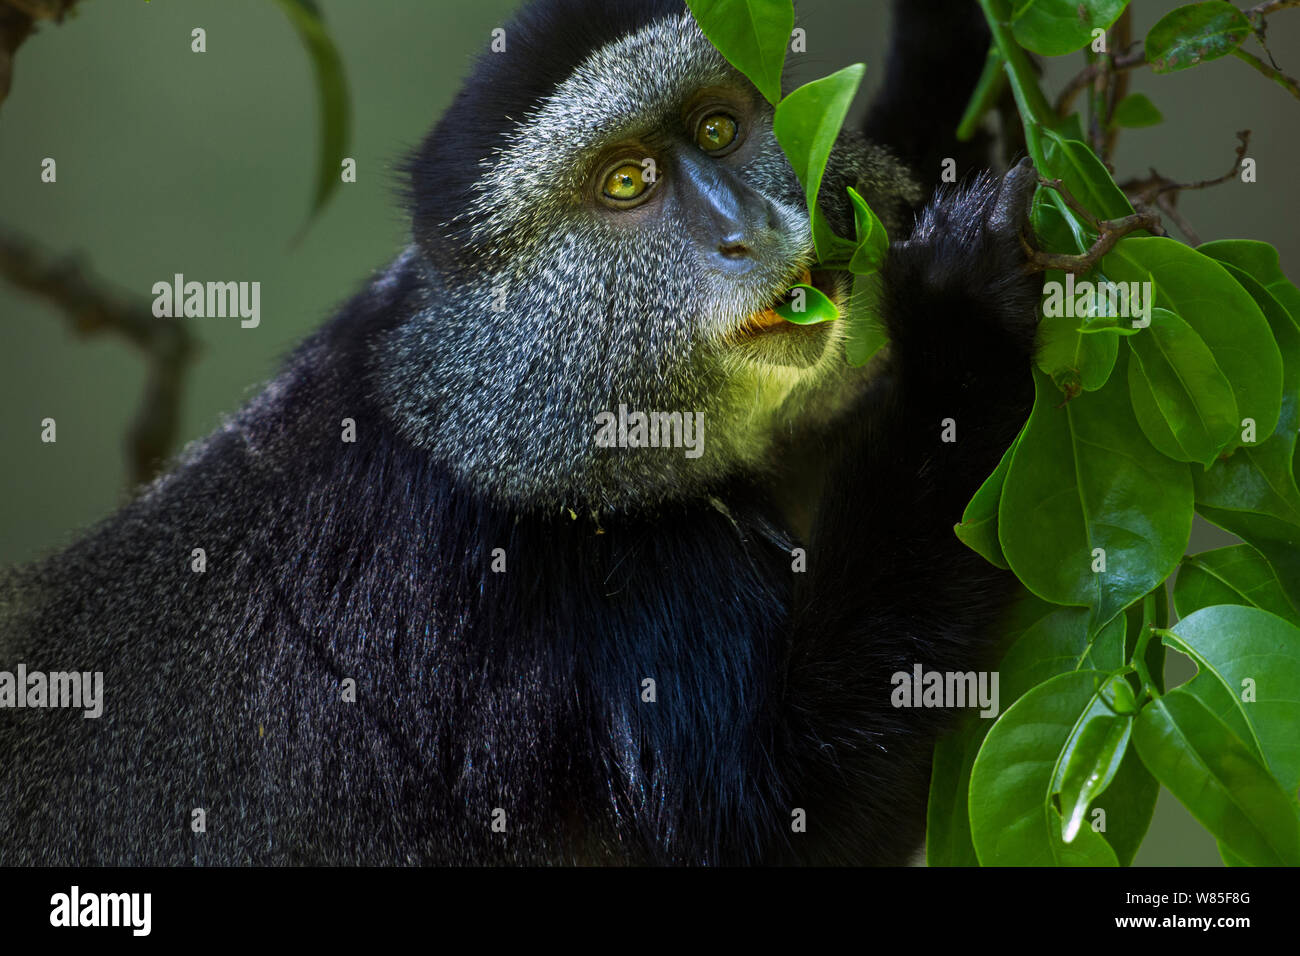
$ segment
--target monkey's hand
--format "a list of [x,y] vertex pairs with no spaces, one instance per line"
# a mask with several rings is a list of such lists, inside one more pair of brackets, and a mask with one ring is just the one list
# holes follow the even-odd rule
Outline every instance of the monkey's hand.
[[1033,349],[1043,276],[1025,271],[1033,240],[1028,215],[1038,178],[1032,163],[1026,158],[1000,178],[984,173],[972,185],[938,195],[923,213],[911,238],[891,247],[882,275],[882,308],[891,339],[891,353],[896,370],[909,385],[948,390],[973,380],[988,382],[1011,373],[1027,381],[1027,365]]

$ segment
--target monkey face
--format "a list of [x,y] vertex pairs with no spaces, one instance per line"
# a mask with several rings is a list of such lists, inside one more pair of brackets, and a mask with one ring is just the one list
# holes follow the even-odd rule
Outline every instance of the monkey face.
[[[531,48],[509,52],[512,34],[537,45],[538,62],[551,64],[561,28],[538,40],[535,23],[507,34],[502,60],[488,57],[411,166],[417,243],[436,287],[424,312],[396,330],[382,369],[404,430],[464,473],[510,499],[586,500],[585,487],[599,503],[653,498],[701,487],[763,461],[772,431],[785,425],[799,397],[843,382],[843,322],[794,327],[771,312],[796,282],[811,280],[845,310],[849,305],[850,277],[809,271],[815,256],[803,190],[772,132],[773,109],[742,75],[729,66],[678,4],[673,12],[598,43],[555,74],[553,87],[509,101]],[[593,443],[593,420],[621,406],[636,410],[702,415],[709,431],[706,450],[694,460],[665,449],[602,449]],[[855,185],[874,205],[885,182],[907,183],[898,168],[847,133],[837,144],[824,180],[823,200],[831,225],[850,235],[852,218],[844,186]],[[461,445],[453,448],[436,409],[454,409]]]

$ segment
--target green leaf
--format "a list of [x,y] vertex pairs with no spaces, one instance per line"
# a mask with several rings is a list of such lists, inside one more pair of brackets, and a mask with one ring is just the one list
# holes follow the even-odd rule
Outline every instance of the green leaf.
[[1093,29],[1108,29],[1124,10],[1129,0],[1013,0],[1011,24],[1014,37],[1025,48],[1044,56],[1058,56],[1070,53],[1090,43]]
[[[1063,314],[1044,316],[1039,323],[1035,361],[1039,369],[1049,376],[1060,391],[1071,398],[1081,390],[1094,391],[1105,385],[1113,370],[1118,353],[1118,339],[1111,335],[1086,335],[1079,330],[1084,321],[1078,317]],[[1048,271],[1045,283],[1057,282],[1064,289],[1065,274],[1058,271]]]
[[1090,828],[1084,827],[1069,845],[1061,839],[1062,816],[1053,804],[1052,793],[1064,752],[1080,721],[1099,699],[1106,675],[1097,671],[1078,671],[1058,676],[1033,689],[1003,713],[987,736],[972,769],[969,799],[972,839],[982,865],[1059,865],[1116,866],[1119,860],[1105,840]]
[[686,0],[690,12],[704,34],[732,65],[747,77],[770,103],[775,105],[781,100],[781,81],[786,52],[794,26],[794,12],[791,0]]
[[993,722],[974,715],[965,715],[956,731],[946,735],[937,742],[933,755],[931,781],[927,806],[926,858],[928,866],[979,866],[971,839],[967,800],[970,772],[987,730]]
[[845,339],[846,360],[851,367],[865,366],[888,341],[888,334],[881,319],[872,304],[879,302],[879,273],[868,275],[854,275],[852,300],[846,316],[847,332]]
[[856,229],[857,245],[849,265],[849,270],[858,275],[872,274],[879,271],[882,266],[889,247],[889,240],[885,226],[869,207],[861,195],[850,186],[848,192],[854,211]]
[[1258,444],[1245,443],[1229,458],[1205,473],[1195,476],[1197,500],[1212,507],[1269,514],[1293,524],[1300,524],[1300,492],[1292,468],[1300,419],[1300,328],[1278,301],[1251,275],[1231,264],[1223,263],[1224,267],[1252,297],[1267,319],[1283,359],[1283,399],[1277,425],[1271,435],[1257,433]]
[[1238,413],[1232,388],[1203,340],[1180,316],[1165,309],[1154,308],[1149,328],[1126,340],[1137,361],[1129,361],[1128,374],[1131,401],[1137,420],[1148,440],[1165,455],[1179,461],[1198,462],[1209,469],[1222,451],[1235,443],[1238,433]]
[[1122,678],[1116,678],[1107,684],[1117,696],[1127,695],[1123,703],[1128,709],[1121,714],[1114,713],[1101,700],[1090,710],[1076,728],[1066,749],[1066,756],[1061,766],[1059,784],[1057,788],[1062,816],[1061,838],[1066,844],[1074,841],[1084,824],[1087,811],[1113,781],[1126,754],[1133,720],[1137,709],[1131,688]]
[[1177,313],[1203,340],[1232,387],[1239,415],[1255,419],[1260,435],[1270,434],[1276,425],[1281,407],[1282,381],[1282,358],[1267,319],[1253,299],[1219,262],[1166,237],[1128,238],[1122,239],[1103,261],[1103,270],[1113,281],[1155,281],[1156,306]]
[[[1088,635],[1088,609],[1054,606],[1024,591],[1000,627],[1007,650],[997,668],[1000,675],[999,698],[1005,709],[1034,687],[1062,673],[1085,669],[1112,671],[1125,665],[1125,619],[1119,615],[1094,636]],[[974,760],[994,721],[970,717],[956,731],[941,738],[935,751],[927,826],[927,860],[930,865],[971,866],[979,864],[971,841],[968,807],[969,782]],[[1107,811],[1107,830],[1102,834],[1124,866],[1131,863],[1149,825],[1160,788],[1130,749],[1116,777],[1097,804]],[[1153,641],[1149,646],[1163,651],[1163,645]]]
[[1099,219],[1117,219],[1134,213],[1133,207],[1101,161],[1085,143],[1068,139],[1051,130],[1044,130],[1044,154],[1047,170],[1039,170],[1045,178],[1061,180],[1078,202]]
[[1233,265],[1254,277],[1289,314],[1296,323],[1300,325],[1300,290],[1285,276],[1280,267],[1278,251],[1268,243],[1252,240],[1219,240],[1198,245],[1197,251],[1223,262]]
[[838,257],[851,257],[856,246],[833,234],[817,207],[817,198],[826,165],[865,70],[863,64],[854,64],[828,76],[799,87],[782,100],[776,109],[772,128],[805,190],[805,197],[812,219],[813,233],[819,259],[824,262],[833,261]]
[[[1067,216],[1057,204],[1058,194],[1047,186],[1038,186],[1030,214],[1032,230],[1040,248],[1046,251],[1067,254],[1078,254],[1088,249],[1096,235],[1089,228],[1079,222],[1072,214]],[[1058,271],[1050,274],[1060,278],[1063,274]]]
[[1101,834],[1113,849],[1121,866],[1131,865],[1151,823],[1159,793],[1159,784],[1145,768],[1131,741],[1112,783],[1094,800],[1093,808],[1105,810],[1106,830]]
[[[971,839],[968,812],[969,779],[976,755],[994,721],[967,714],[955,730],[941,737],[935,747],[927,814],[926,854],[930,866],[977,866],[978,862]],[[1015,644],[1022,635],[1033,629],[1046,617],[1058,611],[1076,615],[1087,614],[1081,609],[1063,609],[1044,603],[1024,590],[1005,615],[999,628],[1005,636],[1004,643]],[[1004,664],[1000,668],[999,700],[1004,707],[1015,701],[1012,693],[1017,695],[1037,683],[1037,679],[1018,675]],[[1086,622],[1079,622],[1080,646],[1086,645]],[[1008,683],[1017,690],[1008,692]]]
[[[1178,622],[1164,642],[1195,660],[1201,674],[1210,674],[1223,686],[1251,735],[1243,739],[1257,746],[1267,765],[1288,793],[1295,794],[1300,782],[1300,627],[1258,608],[1228,605],[1203,608]],[[1254,700],[1242,701],[1246,681],[1253,682]]]
[[1247,863],[1255,865],[1294,865],[1300,862],[1300,816],[1295,803],[1247,746],[1196,698],[1177,689],[1145,706],[1134,724],[1133,740],[1145,765],[1216,838]]
[[1293,606],[1300,610],[1300,528],[1269,515],[1213,508],[1199,503],[1195,509],[1208,521],[1236,535],[1257,549],[1275,570],[1279,583]]
[[1116,106],[1111,119],[1112,125],[1124,128],[1142,128],[1160,124],[1163,120],[1162,114],[1149,98],[1139,92],[1123,97]]
[[[833,301],[821,291],[810,285],[800,283],[791,288],[792,301],[777,306],[772,310],[789,322],[799,325],[813,325],[839,318],[839,312]],[[805,298],[800,302],[796,290],[802,290]]]
[[1205,2],[1179,7],[1162,17],[1150,30],[1145,41],[1146,58],[1154,73],[1167,73],[1189,68],[1229,54],[1242,44],[1252,33],[1250,23],[1238,9],[1224,0],[1210,0]]
[[1005,707],[1038,685],[1060,674],[1081,670],[1116,671],[1125,664],[1125,619],[1118,614],[1095,634],[1089,634],[1089,611],[1084,608],[1047,606],[1055,609],[1025,628],[1008,649],[999,665],[1001,701]]
[[327,31],[316,5],[305,0],[276,0],[297,32],[311,59],[314,71],[320,108],[320,133],[315,190],[308,221],[322,209],[341,181],[341,164],[347,151],[350,137],[350,108],[342,59]]
[[1273,568],[1258,551],[1248,545],[1242,544],[1186,556],[1181,563],[1174,591],[1175,605],[1180,616],[1185,618],[1201,608],[1229,604],[1257,607],[1300,626],[1300,612],[1291,606]]
[[[1192,511],[1191,477],[1186,467],[1159,454],[1143,436],[1134,417],[1121,376],[1117,376],[1104,388],[1059,405],[1059,395],[1046,376],[1035,374],[1037,397],[1028,425],[1016,449],[1006,479],[999,512],[999,536],[1004,555],[1018,577],[1034,594],[1054,603],[1093,607],[1095,621],[1104,622],[1164,580],[1175,568],[1190,534]],[[1106,571],[1093,572],[1095,548],[1105,549]]]
[[962,542],[996,566],[1010,570],[1003,556],[997,534],[997,514],[1003,485],[1019,436],[1005,452],[993,473],[985,480],[966,507],[961,522],[954,526],[955,533]]

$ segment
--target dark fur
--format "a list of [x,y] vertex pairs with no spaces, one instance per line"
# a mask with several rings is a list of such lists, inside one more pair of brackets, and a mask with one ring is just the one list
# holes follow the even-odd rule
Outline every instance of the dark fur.
[[[825,454],[830,476],[808,542],[809,573],[791,574],[789,547],[796,541],[760,478],[735,477],[705,495],[602,518],[507,508],[454,481],[445,467],[398,436],[372,386],[370,351],[420,304],[424,266],[409,252],[298,350],[277,379],[225,428],[190,451],[170,476],[65,552],[16,573],[9,583],[1,668],[104,670],[106,711],[98,721],[68,711],[0,711],[0,863],[179,863],[904,862],[922,837],[930,748],[942,714],[891,708],[889,674],[913,666],[960,671],[986,664],[987,626],[1006,598],[1009,580],[959,543],[950,529],[1027,414],[1036,284],[1018,273],[1023,193],[988,179],[932,208],[911,242],[894,246],[885,274],[884,305],[895,352],[860,403],[810,445]],[[416,210],[429,254],[439,204]],[[1010,228],[985,228],[998,202],[1012,212]],[[357,419],[358,443],[339,443],[341,418]],[[942,418],[958,420],[959,442],[939,442]],[[357,679],[358,703],[339,702],[342,678]],[[790,833],[792,808],[808,810],[808,833]],[[193,807],[207,808],[208,833],[190,833]],[[187,569],[193,547],[208,550],[206,574]],[[505,548],[509,573],[490,572],[491,549]],[[658,703],[640,702],[642,678],[657,680]],[[507,811],[507,833],[490,832],[495,807]],[[471,147],[455,141],[441,159]]]
[[980,129],[968,142],[958,142],[954,134],[984,66],[989,43],[988,30],[977,0],[892,0],[893,28],[883,87],[872,106],[863,130],[866,139],[887,145],[918,174],[928,194],[939,182],[942,162],[949,157],[957,161],[957,176],[964,181],[971,172],[988,167],[991,142],[988,133]]

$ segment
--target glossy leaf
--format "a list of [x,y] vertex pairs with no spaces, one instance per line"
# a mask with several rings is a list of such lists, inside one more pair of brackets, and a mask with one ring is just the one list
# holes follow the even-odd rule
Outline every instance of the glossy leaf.
[[1114,851],[1121,866],[1131,865],[1152,821],[1159,793],[1159,784],[1146,769],[1132,744],[1130,734],[1130,743],[1111,784],[1094,800],[1092,806],[1105,812],[1106,829],[1101,834]]
[[1134,724],[1133,739],[1145,765],[1161,783],[1171,791],[1198,821],[1242,860],[1253,865],[1300,865],[1300,814],[1296,804],[1252,752],[1228,727],[1192,696],[1177,689],[1145,706]]
[[1037,686],[1003,713],[987,736],[972,769],[969,800],[972,839],[982,865],[1053,865],[1118,866],[1118,859],[1106,841],[1089,827],[1084,827],[1069,845],[1061,839],[1062,817],[1051,799],[1062,755],[1081,718],[1097,703],[1106,675],[1097,671],[1079,671],[1061,675]]
[[1280,266],[1278,251],[1268,243],[1252,240],[1217,240],[1197,246],[1197,251],[1223,262],[1231,264],[1251,275],[1288,311],[1294,321],[1300,324],[1300,290],[1286,277]]
[[[1024,592],[1002,625],[1003,646],[1008,648],[998,666],[1001,704],[1005,710],[1032,688],[1058,675],[1078,670],[1116,670],[1125,662],[1125,629],[1123,615],[1111,621],[1097,634],[1089,637],[1087,609],[1054,606]],[[968,803],[970,775],[978,752],[994,721],[975,718],[964,721],[958,730],[941,738],[935,750],[927,823],[927,860],[930,865],[973,866],[978,864],[970,834]],[[1158,785],[1130,749],[1111,785],[1094,805],[1106,810],[1108,827],[1102,834],[1124,866],[1131,863],[1149,825],[1158,795]],[[1163,652],[1163,645],[1153,641],[1150,646]]]
[[789,322],[799,325],[813,325],[839,318],[839,312],[833,301],[818,289],[810,285],[800,283],[792,287],[791,294],[796,290],[802,290],[804,294],[803,309],[797,308],[798,302],[788,302],[775,307],[773,311]]
[[861,195],[851,187],[847,191],[854,210],[857,246],[849,264],[849,270],[858,275],[875,273],[882,267],[889,247],[889,240],[885,226],[870,208]]
[[1042,175],[1055,179],[1060,178],[1078,202],[1099,219],[1111,219],[1124,217],[1133,213],[1132,205],[1116,184],[1103,163],[1085,143],[1075,140],[1070,140],[1051,130],[1044,130],[1044,153],[1047,169]]
[[1002,489],[1011,458],[1019,438],[1017,438],[1004,454],[994,472],[984,481],[965,509],[961,522],[954,526],[955,533],[962,542],[996,566],[1010,570],[1003,555],[997,534],[997,516]]
[[[1093,607],[1095,621],[1105,622],[1167,577],[1176,566],[1190,534],[1192,514],[1191,478],[1186,467],[1158,453],[1141,433],[1130,406],[1123,377],[1117,375],[1106,387],[1060,405],[1058,392],[1045,376],[1036,374],[1037,402],[1008,470],[999,512],[999,536],[1005,558],[1022,582],[1040,597],[1055,603]],[[1096,548],[1105,549],[1106,571],[1093,572]]]
[[1127,713],[1116,714],[1100,699],[1075,729],[1060,768],[1060,781],[1057,790],[1062,817],[1062,841],[1072,843],[1086,822],[1086,813],[1116,777],[1127,750],[1133,718],[1137,709],[1133,702],[1133,692],[1122,678],[1113,678],[1108,684],[1116,693],[1126,695]]
[[1116,616],[1095,634],[1089,632],[1089,612],[1086,608],[1056,607],[1052,611],[1028,626],[1008,648],[998,668],[1000,675],[1000,693],[1005,707],[1036,686],[1060,674],[1080,670],[1117,670],[1125,664],[1125,622],[1122,615]]
[[[1251,733],[1246,739],[1254,744],[1287,792],[1295,794],[1300,782],[1300,627],[1260,609],[1233,605],[1222,605],[1202,609],[1179,621],[1164,641],[1194,660],[1202,674],[1211,674],[1223,686]],[[1242,700],[1247,679],[1253,683],[1253,700]]]
[[774,105],[780,101],[782,74],[786,52],[794,26],[794,9],[790,0],[686,0],[690,11],[701,30],[726,59],[749,79],[768,101]]
[[1300,420],[1300,329],[1285,308],[1251,275],[1229,263],[1222,266],[1254,299],[1268,321],[1283,360],[1283,397],[1277,425],[1271,434],[1258,432],[1255,444],[1244,443],[1230,457],[1205,473],[1195,475],[1197,501],[1213,507],[1269,514],[1293,524],[1300,524],[1300,491],[1292,469]]
[[1300,609],[1300,528],[1269,515],[1213,508],[1199,503],[1196,510],[1210,522],[1236,535],[1259,551],[1274,569],[1280,584],[1294,608]]
[[1216,605],[1232,604],[1255,607],[1278,616],[1300,627],[1300,612],[1291,606],[1274,569],[1260,553],[1251,546],[1243,544],[1218,549],[1184,557],[1179,570],[1174,592],[1174,601],[1180,617],[1186,617],[1198,610]]
[[1027,49],[1044,56],[1058,56],[1070,53],[1090,43],[1093,29],[1108,29],[1124,10],[1129,0],[1013,0],[1011,26],[1015,39]]
[[1145,41],[1146,58],[1155,73],[1167,73],[1189,68],[1230,54],[1252,34],[1250,23],[1238,9],[1224,0],[1210,0],[1179,7],[1162,17],[1150,30]]
[[1166,237],[1124,238],[1103,260],[1103,269],[1112,280],[1129,282],[1155,279],[1156,306],[1177,313],[1203,340],[1232,387],[1239,415],[1255,419],[1261,436],[1269,434],[1276,426],[1281,407],[1282,381],[1282,358],[1268,322],[1254,300],[1218,262]]
[[773,125],[775,134],[805,191],[805,198],[812,217],[814,238],[819,259],[824,262],[850,258],[857,247],[833,233],[816,204],[827,161],[837,139],[850,105],[861,82],[865,68],[862,64],[854,64],[828,76],[799,87],[782,100],[776,109]]
[[[1080,330],[1085,320],[1069,315],[1044,316],[1040,321],[1037,334],[1036,364],[1066,396],[1074,397],[1080,390],[1093,391],[1101,388],[1110,378],[1118,353],[1118,339],[1112,335],[1087,335]],[[1050,270],[1045,278],[1047,282],[1064,282],[1064,273]]]
[[1127,339],[1136,361],[1128,362],[1128,378],[1132,408],[1145,435],[1158,450],[1174,460],[1200,463],[1208,469],[1222,451],[1235,443],[1239,429],[1238,411],[1231,386],[1201,337],[1175,313],[1158,308],[1152,310],[1150,327]]

